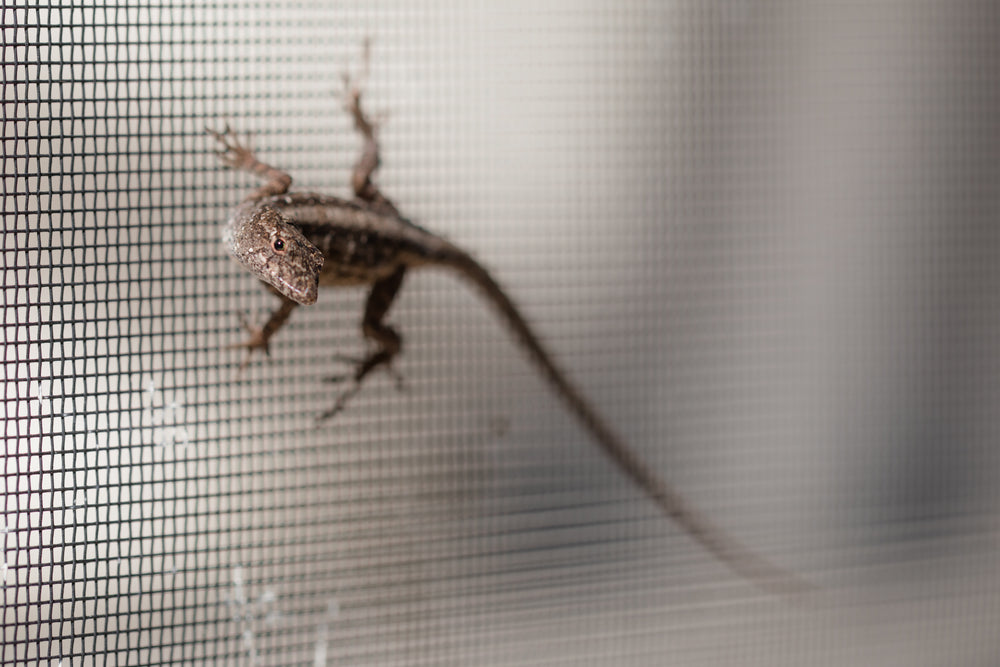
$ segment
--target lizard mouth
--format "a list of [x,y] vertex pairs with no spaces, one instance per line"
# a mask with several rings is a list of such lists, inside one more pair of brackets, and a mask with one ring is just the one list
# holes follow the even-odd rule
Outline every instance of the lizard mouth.
[[318,295],[318,290],[319,276],[318,274],[311,276],[307,276],[291,281],[281,278],[273,282],[272,286],[279,291],[282,295],[303,305],[311,305],[316,302]]

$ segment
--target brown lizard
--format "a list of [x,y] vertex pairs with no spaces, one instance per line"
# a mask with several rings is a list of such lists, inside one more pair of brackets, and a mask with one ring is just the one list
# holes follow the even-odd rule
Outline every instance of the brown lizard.
[[351,385],[319,419],[326,419],[340,411],[373,369],[388,365],[401,349],[401,336],[383,320],[409,270],[424,266],[449,269],[475,285],[502,317],[551,385],[610,458],[659,505],[662,511],[712,554],[736,572],[764,588],[781,593],[800,592],[810,586],[739,544],[689,505],[677,492],[664,483],[611,428],[570,381],[501,287],[473,257],[451,243],[404,218],[371,179],[379,164],[379,148],[375,135],[378,126],[361,110],[361,88],[345,76],[346,108],[363,140],[363,149],[352,175],[353,200],[315,193],[290,191],[292,176],[259,160],[228,127],[222,132],[207,130],[221,145],[217,152],[226,166],[254,174],[264,182],[239,205],[224,227],[223,242],[233,257],[281,297],[281,304],[261,328],[244,325],[250,332],[249,338],[233,347],[247,348],[244,367],[256,349],[265,349],[298,304],[309,305],[316,302],[319,286],[371,286],[362,321],[362,334],[375,344],[372,352],[357,364]]

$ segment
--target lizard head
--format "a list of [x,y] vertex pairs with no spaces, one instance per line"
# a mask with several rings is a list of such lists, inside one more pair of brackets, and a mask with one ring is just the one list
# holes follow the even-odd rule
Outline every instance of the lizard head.
[[224,231],[224,241],[233,257],[260,279],[270,285],[282,295],[300,304],[307,305],[313,304],[317,300],[319,275],[324,262],[323,253],[305,237],[299,229],[280,213],[271,207],[261,206],[250,210],[238,209]]

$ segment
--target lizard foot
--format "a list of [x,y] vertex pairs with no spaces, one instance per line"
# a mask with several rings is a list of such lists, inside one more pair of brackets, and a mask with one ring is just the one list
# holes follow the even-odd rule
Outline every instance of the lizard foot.
[[338,414],[346,405],[349,400],[359,393],[361,386],[361,382],[357,381],[352,381],[351,386],[339,394],[334,403],[330,408],[316,417],[316,421],[317,425]]
[[238,136],[227,123],[222,132],[206,127],[205,129],[217,142],[219,146],[214,152],[225,165],[236,170],[252,170],[256,163],[256,159],[252,150],[248,145],[241,143]]
[[370,71],[371,49],[371,37],[366,37],[362,43],[362,51],[360,72],[354,76],[347,68],[340,74],[343,85],[343,101],[344,107],[353,117],[363,116],[360,111],[360,99],[369,77]]
[[376,368],[382,369],[394,380],[397,390],[402,392],[408,389],[405,379],[391,364],[387,359],[376,364],[371,364],[371,357],[358,357],[347,355],[338,354],[333,356],[336,362],[347,364],[356,368],[353,373],[344,373],[325,377],[322,381],[335,384],[350,381],[360,383],[370,372]]
[[[343,107],[353,119],[356,128],[366,139],[374,144],[374,137],[376,132],[385,122],[388,118],[388,112],[384,111],[378,112],[373,116],[366,114],[361,105],[361,100],[369,77],[370,67],[371,38],[366,38],[363,43],[362,63],[360,73],[353,75],[348,71],[344,71],[340,76],[343,83],[342,101]],[[374,152],[377,157],[377,148]]]
[[239,315],[240,323],[244,330],[248,332],[248,338],[240,342],[228,345],[225,349],[245,349],[246,353],[243,360],[240,365],[239,372],[243,372],[249,364],[255,351],[258,350],[263,350],[266,355],[270,356],[269,345],[269,336],[266,335],[264,329],[260,327],[256,327],[250,324],[245,314],[241,313]]
[[364,358],[358,358],[345,355],[336,355],[335,359],[339,362],[347,363],[356,367],[353,373],[330,376],[323,379],[327,382],[333,383],[350,382],[349,386],[340,393],[331,407],[316,417],[317,424],[330,418],[342,411],[349,400],[359,393],[364,380],[372,370],[379,368],[384,369],[395,381],[397,391],[405,391],[407,387],[404,378],[391,365],[391,356],[382,351],[374,353]]

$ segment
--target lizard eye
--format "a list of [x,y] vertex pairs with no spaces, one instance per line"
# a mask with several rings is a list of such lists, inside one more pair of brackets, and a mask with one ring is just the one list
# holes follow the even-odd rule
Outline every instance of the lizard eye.
[[284,252],[285,248],[285,241],[281,238],[275,238],[272,242],[272,247],[274,251],[280,254]]

